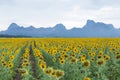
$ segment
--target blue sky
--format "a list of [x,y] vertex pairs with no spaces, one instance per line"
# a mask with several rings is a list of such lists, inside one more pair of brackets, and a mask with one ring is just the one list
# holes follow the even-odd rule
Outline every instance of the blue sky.
[[53,26],[58,23],[62,23],[69,29],[75,26],[76,27],[83,27],[83,25],[85,25],[87,19],[91,19],[96,21],[108,23],[112,23],[116,28],[119,28],[120,26],[120,4],[119,6],[120,0],[0,0],[0,30],[4,30],[13,22],[14,22],[22,26],[26,26],[25,27],[32,25],[36,27],[46,27]]

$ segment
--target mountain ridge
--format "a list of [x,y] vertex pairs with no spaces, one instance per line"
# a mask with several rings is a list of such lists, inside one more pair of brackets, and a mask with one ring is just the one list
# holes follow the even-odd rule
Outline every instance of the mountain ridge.
[[96,22],[93,20],[87,20],[86,24],[81,28],[77,28],[75,27],[71,29],[67,30],[65,26],[61,23],[57,24],[53,27],[43,28],[45,27],[36,28],[33,26],[26,27],[20,26],[19,25],[15,23],[11,23],[8,28],[8,29],[4,31],[0,31],[0,34],[5,34],[18,36],[17,35],[31,36],[34,37],[120,37],[120,29],[116,29],[112,24],[106,24],[102,22]]

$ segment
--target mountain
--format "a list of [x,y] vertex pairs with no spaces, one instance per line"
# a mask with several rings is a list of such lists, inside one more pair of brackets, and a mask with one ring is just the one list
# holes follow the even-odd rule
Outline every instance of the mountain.
[[107,24],[100,22],[96,22],[92,20],[87,20],[86,24],[81,28],[73,28],[69,30],[67,30],[65,26],[62,24],[57,24],[53,27],[43,28],[45,27],[35,28],[34,26],[24,27],[20,26],[15,23],[10,24],[10,25],[7,30],[3,31],[0,32],[1,35],[5,35],[4,34],[17,36],[18,35],[30,36],[35,37],[120,37],[120,29],[113,28],[115,27],[111,24]]
[[84,33],[81,35],[84,35],[86,37],[118,37],[119,33],[119,31],[115,28],[114,28],[112,24],[107,24],[100,22],[95,22],[92,20],[87,20],[87,23],[86,24],[82,29],[81,33]]

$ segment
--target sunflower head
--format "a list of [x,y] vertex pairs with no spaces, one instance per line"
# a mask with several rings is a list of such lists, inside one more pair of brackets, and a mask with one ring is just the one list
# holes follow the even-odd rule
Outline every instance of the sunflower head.
[[90,62],[91,61],[87,60],[82,64],[86,67],[90,67]]
[[103,59],[101,59],[97,61],[97,63],[100,67],[101,66],[105,63],[105,60]]
[[85,77],[84,80],[91,80],[91,78],[89,77]]
[[8,65],[8,68],[12,68],[13,66],[12,62],[11,64],[10,62]]

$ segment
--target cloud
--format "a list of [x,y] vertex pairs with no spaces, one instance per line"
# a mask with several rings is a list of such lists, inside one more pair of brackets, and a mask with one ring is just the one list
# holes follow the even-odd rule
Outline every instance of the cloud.
[[14,0],[0,0],[0,6],[5,5],[10,5],[14,3]]
[[1,27],[0,29],[6,29],[11,22],[15,22],[21,25],[27,26],[32,25],[34,25],[38,27],[42,26],[53,26],[58,23],[62,23],[66,25],[68,27],[66,28],[71,28],[74,26],[81,27],[85,24],[87,19],[92,19],[98,21],[102,21],[107,23],[111,23],[115,25],[116,27],[120,27],[119,25],[119,21],[120,17],[119,18],[120,10],[120,4],[119,6],[120,0],[1,0],[0,3],[0,18],[1,16],[0,22],[1,26],[5,26],[6,27]]

